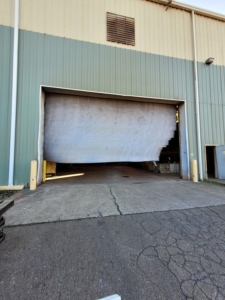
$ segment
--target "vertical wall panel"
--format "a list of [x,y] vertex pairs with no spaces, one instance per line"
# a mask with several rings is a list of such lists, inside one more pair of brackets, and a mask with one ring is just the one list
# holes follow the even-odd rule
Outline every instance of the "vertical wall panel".
[[197,139],[196,130],[196,120],[195,107],[195,103],[192,101],[188,101],[186,102],[187,108],[187,120],[189,145],[189,157],[190,161],[194,159],[198,159]]
[[9,152],[10,138],[10,129],[11,115],[12,79],[12,58],[13,36],[13,30],[9,27],[4,26],[0,26],[0,185],[7,185],[8,181]]
[[204,62],[210,57],[215,57],[215,64],[225,66],[225,55],[224,51],[225,47],[225,41],[224,37],[225,33],[225,22],[220,21],[212,19],[198,15],[196,15],[196,27],[197,49],[197,53],[198,61]]
[[0,25],[9,26],[11,26],[12,27],[14,23],[14,0],[0,0]]
[[[224,112],[225,94],[224,83],[225,85],[224,76],[225,68],[221,66],[212,65],[208,66],[202,63],[198,63],[199,77],[199,86],[200,108],[200,116],[201,124],[202,154],[205,159],[205,153],[204,149],[206,144],[217,145],[225,145],[225,131]],[[205,164],[204,167],[204,173],[205,171]]]

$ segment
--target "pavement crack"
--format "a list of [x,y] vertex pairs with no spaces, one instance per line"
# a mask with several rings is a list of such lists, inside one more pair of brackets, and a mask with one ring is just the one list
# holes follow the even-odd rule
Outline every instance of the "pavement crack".
[[136,264],[138,268],[142,273],[145,277],[146,279],[153,283],[153,281],[149,276],[143,269],[140,265],[139,262],[141,255],[143,255],[144,251],[148,249],[148,248],[152,246],[148,246],[143,249],[141,251],[136,258]]
[[99,214],[98,218],[102,218],[103,216],[101,212],[99,210],[98,213]]
[[212,207],[207,207],[207,209],[211,211],[213,213],[217,215],[221,220],[225,221],[225,219],[224,219],[216,212],[212,209],[210,208]]
[[118,211],[120,215],[123,215],[122,211],[121,211],[116,199],[115,195],[114,195],[110,186],[108,185],[110,192],[110,193],[113,198],[113,200],[117,208],[117,212]]

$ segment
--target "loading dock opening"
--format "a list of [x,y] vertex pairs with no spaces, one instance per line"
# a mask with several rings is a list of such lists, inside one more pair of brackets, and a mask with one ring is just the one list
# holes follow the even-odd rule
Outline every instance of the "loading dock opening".
[[[130,162],[104,163],[92,164],[74,164],[72,163],[68,164],[47,162],[46,180],[51,182],[54,180],[55,183],[63,181],[64,182],[70,182],[74,184],[97,183],[139,183],[147,182],[159,178],[159,176],[169,179],[170,178],[180,178],[180,164],[179,129],[179,122],[177,121],[174,136],[168,143],[167,147],[163,148],[160,154],[159,161],[155,162],[155,165],[151,162],[138,162],[140,163]],[[152,166],[156,165],[157,167],[153,169]]]
[[146,166],[145,168],[131,163],[102,163],[100,164],[66,164],[68,165],[57,164],[56,175],[48,174],[46,180],[46,184],[50,185],[65,184],[79,185],[82,184],[139,184],[146,183],[154,181],[162,180],[179,179],[181,175],[176,173],[168,174],[161,174],[149,171]]
[[[177,119],[175,135],[170,139],[168,145],[160,152],[159,160],[153,163],[153,162],[112,162],[92,164],[61,163],[47,162],[47,168],[46,175],[47,180],[69,180],[75,183],[81,183],[90,182],[92,177],[93,182],[116,182],[125,178],[130,179],[122,182],[128,182],[134,179],[137,180],[137,176],[139,176],[140,181],[146,180],[153,177],[148,173],[151,172],[162,174],[173,174],[176,178],[180,178],[180,158],[179,135],[179,123]],[[150,175],[148,179],[147,173]]]
[[94,92],[84,91],[70,90],[58,88],[48,87],[41,87],[40,100],[40,115],[41,119],[39,131],[39,158],[38,181],[40,184],[41,180],[41,176],[43,156],[43,151],[44,137],[45,127],[44,123],[45,119],[45,102],[47,93],[51,93],[65,95],[70,95],[81,96],[86,97],[86,96],[98,98],[118,100],[125,100],[128,104],[134,101],[137,103],[146,103],[165,104],[170,105],[174,107],[179,105],[179,111],[180,129],[179,134],[180,154],[181,178],[189,179],[189,172],[188,149],[188,143],[186,123],[186,112],[185,101],[176,100],[172,99],[163,99],[147,98],[132,96],[116,95],[106,94]]

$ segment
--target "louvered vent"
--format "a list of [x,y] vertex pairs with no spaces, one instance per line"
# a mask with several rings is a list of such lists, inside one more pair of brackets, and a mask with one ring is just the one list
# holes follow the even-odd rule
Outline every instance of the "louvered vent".
[[135,22],[134,18],[131,18],[111,13],[107,12],[107,41],[123,44],[134,46],[135,46]]

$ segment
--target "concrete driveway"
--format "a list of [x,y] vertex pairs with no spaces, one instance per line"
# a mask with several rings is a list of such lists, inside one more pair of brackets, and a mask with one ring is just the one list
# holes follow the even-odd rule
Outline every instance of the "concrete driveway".
[[[180,180],[177,176],[160,176],[143,170],[115,167],[114,171],[106,171],[97,176],[95,172],[91,172],[84,178],[77,180],[76,176],[63,179],[51,180],[40,186],[33,193],[27,189],[14,195],[15,205],[6,215],[7,225],[31,224],[26,226],[13,226],[5,229],[6,239],[0,246],[0,295],[3,300],[37,299],[48,300],[59,299],[94,300],[117,293],[122,296],[122,300],[163,300],[168,299],[183,300],[225,300],[225,187],[204,183],[195,184],[189,181]],[[95,184],[90,180],[95,178]]]
[[[195,184],[190,181],[185,181],[180,179],[176,176],[164,176],[151,173],[146,170],[137,169],[127,166],[116,166],[110,169],[103,166],[103,170],[97,172],[96,169],[92,169],[86,176],[81,179],[77,176],[64,179],[51,180],[38,187],[36,191],[32,192],[25,190],[15,195],[15,205],[6,215],[6,219],[7,225],[17,225],[50,222],[62,220],[73,220],[78,219],[132,214],[162,211],[176,210],[220,205],[225,204],[225,188],[222,186],[213,185],[205,183],[199,183]],[[87,173],[80,170],[76,174]]]

